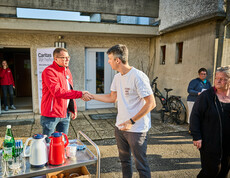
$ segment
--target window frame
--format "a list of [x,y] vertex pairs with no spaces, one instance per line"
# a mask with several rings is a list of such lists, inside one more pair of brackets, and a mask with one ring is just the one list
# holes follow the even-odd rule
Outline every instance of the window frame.
[[166,61],[166,45],[161,45],[160,48],[160,65],[165,65]]
[[176,43],[176,55],[175,64],[182,64],[183,58],[183,52],[184,46],[184,42],[183,41],[181,42]]

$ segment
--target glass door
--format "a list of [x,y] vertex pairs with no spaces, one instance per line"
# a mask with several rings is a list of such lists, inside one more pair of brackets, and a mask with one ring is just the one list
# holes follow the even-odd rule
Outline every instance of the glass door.
[[[86,49],[86,90],[92,93],[97,94],[106,94],[110,93],[110,87],[115,73],[116,72],[111,69],[111,67],[108,63],[108,57],[106,53],[107,49],[89,48],[90,49]],[[86,102],[86,109],[106,108],[110,108],[115,106],[114,103],[105,103],[93,100],[92,101]]]

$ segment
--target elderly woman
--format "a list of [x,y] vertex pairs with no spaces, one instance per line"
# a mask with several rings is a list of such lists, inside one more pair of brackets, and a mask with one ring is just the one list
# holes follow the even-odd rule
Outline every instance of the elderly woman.
[[207,90],[198,96],[193,108],[190,119],[190,130],[193,137],[193,144],[200,150],[201,162],[201,170],[197,177],[208,177],[206,178],[214,177],[218,177],[222,178],[227,177],[230,167],[230,91],[229,87],[230,81],[230,64],[229,66],[221,67],[216,70],[214,85],[214,87]]

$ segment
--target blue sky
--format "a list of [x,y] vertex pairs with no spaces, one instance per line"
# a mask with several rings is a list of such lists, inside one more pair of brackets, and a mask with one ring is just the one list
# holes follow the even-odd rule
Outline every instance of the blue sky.
[[63,20],[80,21],[90,21],[90,20],[89,16],[80,16],[80,12],[61,11],[51,10],[35,9],[23,8],[17,8],[17,17],[20,18],[26,18],[43,19],[48,19]]

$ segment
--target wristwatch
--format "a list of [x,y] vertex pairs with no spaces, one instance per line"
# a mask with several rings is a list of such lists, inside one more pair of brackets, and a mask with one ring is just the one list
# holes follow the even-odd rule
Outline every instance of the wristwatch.
[[135,120],[134,122],[132,118],[130,118],[131,124],[134,125],[135,124]]

